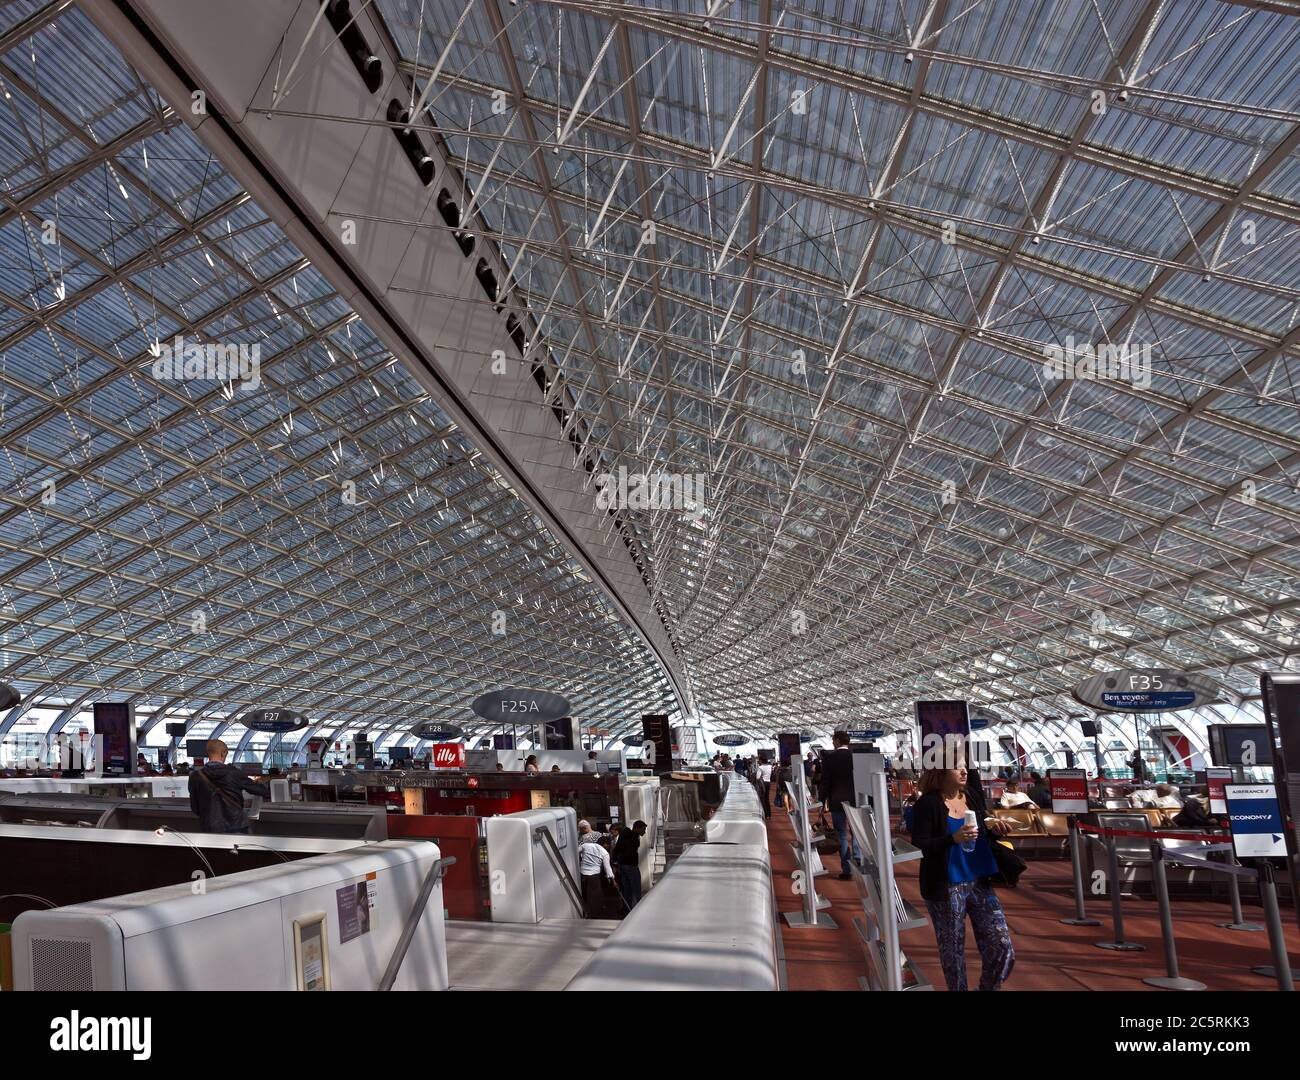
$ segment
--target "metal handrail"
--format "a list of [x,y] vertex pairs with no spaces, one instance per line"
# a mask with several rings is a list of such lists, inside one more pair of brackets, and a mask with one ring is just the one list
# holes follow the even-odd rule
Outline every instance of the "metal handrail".
[[548,855],[566,888],[566,892],[581,918],[586,918],[587,914],[580,890],[570,874],[552,834],[545,826],[536,826],[533,831],[534,840],[542,838]]
[[436,858],[422,884],[420,893],[406,921],[393,954],[377,987],[381,991],[391,990],[435,886],[440,882],[447,868],[458,862],[454,856]]

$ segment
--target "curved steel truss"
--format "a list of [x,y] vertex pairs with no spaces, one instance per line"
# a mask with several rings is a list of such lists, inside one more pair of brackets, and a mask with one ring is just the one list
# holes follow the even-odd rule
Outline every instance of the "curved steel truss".
[[[1289,5],[989,3],[725,0],[628,5],[578,0],[376,0],[430,122],[464,173],[570,386],[580,386],[607,467],[706,477],[704,527],[689,528],[662,511],[641,513],[635,527],[707,711],[738,726],[904,718],[914,697],[953,694],[1040,716],[1085,674],[1122,663],[1211,670],[1236,694],[1252,692],[1260,668],[1287,662],[1296,646],[1297,340],[1300,117],[1294,110],[1300,28]],[[1052,378],[1049,349],[1125,345],[1150,368],[1128,379]]]
[[[916,696],[966,696],[1026,720],[1060,713],[1079,678],[1119,664],[1208,670],[1239,700],[1298,651],[1300,115],[1295,112],[1300,26],[1290,4],[897,0],[663,0],[653,5],[574,0],[357,0],[402,54],[416,131],[441,140],[512,275],[501,286],[527,305],[582,421],[583,449],[603,472],[703,478],[698,506],[621,509],[703,714],[755,732],[905,718]],[[69,2],[0,10],[0,152],[5,156],[0,222],[3,679],[72,707],[104,687],[136,695],[160,718],[277,701],[344,726],[458,711],[482,686],[534,681],[570,694],[583,721],[625,718],[668,701],[654,662],[555,541],[282,234]],[[256,340],[263,350],[260,389],[154,378],[155,353],[178,334],[197,341]],[[1095,379],[1076,363],[1101,349],[1128,365]],[[316,43],[286,42],[308,68],[334,32],[321,20]]]
[[[37,703],[66,706],[57,727],[105,692],[132,697],[149,722],[226,720],[267,702],[300,710],[329,729],[396,730],[426,718],[470,721],[469,701],[485,687],[542,685],[566,694],[583,722],[604,725],[669,701],[666,685],[645,648],[527,506],[272,222],[77,9],[60,1],[24,14],[19,4],[0,11],[0,154],[4,154],[0,225],[0,677],[25,691],[25,705],[0,718],[1,735]],[[235,342],[258,349],[258,370],[180,377],[190,347]]]

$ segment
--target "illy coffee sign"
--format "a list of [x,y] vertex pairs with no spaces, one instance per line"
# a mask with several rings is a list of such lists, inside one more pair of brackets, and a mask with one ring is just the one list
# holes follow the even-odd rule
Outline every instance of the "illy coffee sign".
[[446,768],[463,769],[465,764],[465,749],[462,743],[440,743],[432,746],[432,763],[435,768]]

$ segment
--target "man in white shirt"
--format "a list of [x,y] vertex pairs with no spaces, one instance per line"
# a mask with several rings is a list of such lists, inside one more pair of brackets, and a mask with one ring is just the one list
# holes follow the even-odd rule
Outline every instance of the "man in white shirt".
[[611,882],[615,879],[608,852],[600,843],[589,822],[584,819],[578,822],[579,842],[579,869],[583,896],[588,918],[600,918],[605,916],[605,900],[602,876]]
[[596,751],[589,751],[587,759],[583,764],[583,772],[589,774],[595,774],[599,772],[599,769]]
[[1000,803],[1001,808],[1008,809],[1033,805],[1033,800],[1026,794],[1020,791],[1017,781],[1008,781],[1005,791],[1001,798]]
[[771,814],[769,793],[773,771],[772,761],[763,761],[758,766],[755,772],[756,778],[755,782],[763,807],[765,819],[770,819]]

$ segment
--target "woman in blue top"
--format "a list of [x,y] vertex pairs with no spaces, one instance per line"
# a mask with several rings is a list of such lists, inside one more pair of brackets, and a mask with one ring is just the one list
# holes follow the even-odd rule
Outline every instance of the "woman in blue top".
[[[1002,907],[988,880],[999,875],[989,836],[989,829],[1001,836],[1010,828],[1006,823],[988,817],[983,791],[977,778],[969,784],[966,768],[924,770],[919,783],[921,794],[912,813],[912,841],[922,852],[920,884],[939,947],[940,960],[949,991],[966,991],[967,985],[964,946],[966,918],[970,919],[982,961],[980,990],[998,990],[1014,966],[1014,951]],[[976,813],[976,825],[965,825],[968,810]],[[973,841],[972,851],[963,847]]]

